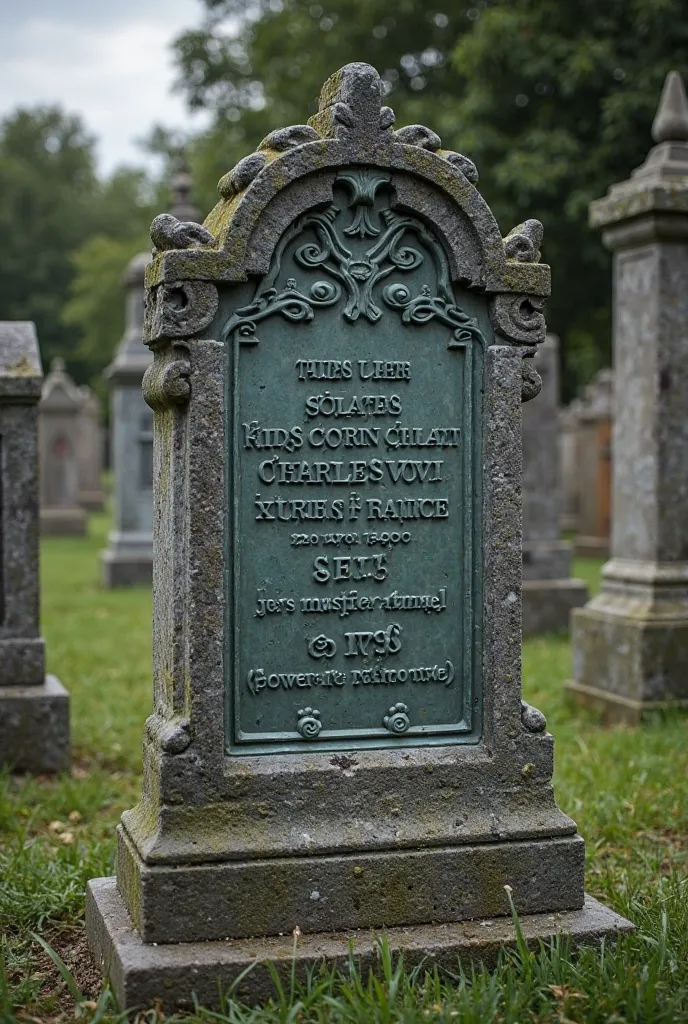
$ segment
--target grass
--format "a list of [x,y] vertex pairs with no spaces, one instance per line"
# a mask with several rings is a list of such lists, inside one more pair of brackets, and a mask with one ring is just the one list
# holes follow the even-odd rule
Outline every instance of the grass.
[[[340,976],[321,970],[304,986],[276,987],[274,1000],[266,1007],[250,1009],[227,997],[223,1011],[214,1015],[199,1008],[194,1014],[166,1019],[181,1024],[267,1024],[271,1022],[459,1022],[463,1024],[499,1022],[688,1022],[688,720],[670,715],[639,730],[624,728],[602,731],[590,716],[568,705],[562,685],[569,672],[569,645],[565,635],[527,640],[524,649],[524,692],[527,699],[544,711],[556,740],[556,792],[561,807],[575,818],[587,843],[587,889],[636,923],[637,933],[602,951],[586,950],[572,959],[565,943],[503,955],[498,970],[439,976],[434,970],[408,972],[381,947],[381,978],[361,977],[354,965]],[[88,878],[113,872],[114,828],[122,810],[137,800],[143,723],[150,710],[150,594],[146,588],[106,593],[98,585],[98,551],[106,545],[106,517],[91,517],[88,539],[45,539],[42,554],[43,625],[50,668],[71,691],[75,763],[71,773],[58,779],[0,777],[0,1024],[81,1020],[89,1024],[124,1020],[89,961],[83,936],[83,893]],[[599,562],[579,560],[574,568],[594,589],[599,581]],[[138,1018],[150,1024],[164,1020],[153,1007]]]

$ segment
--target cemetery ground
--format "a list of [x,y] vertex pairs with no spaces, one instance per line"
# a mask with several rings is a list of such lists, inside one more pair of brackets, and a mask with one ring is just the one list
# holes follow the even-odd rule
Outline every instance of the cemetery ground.
[[[527,640],[524,647],[524,696],[544,712],[555,738],[555,783],[559,805],[576,820],[587,845],[587,891],[636,923],[637,933],[601,950],[586,950],[571,958],[565,942],[530,953],[525,950],[504,954],[496,972],[468,971],[439,977],[431,967],[409,976],[381,950],[381,980],[321,972],[306,986],[282,985],[269,1007],[247,1008],[227,997],[225,1010],[165,1018],[181,1022],[436,1021],[480,1022],[503,1021],[688,1022],[688,718],[670,715],[639,728],[599,729],[594,718],[568,704],[562,685],[570,672],[569,644],[565,635]],[[137,800],[143,724],[151,706],[150,592],[145,588],[104,592],[98,585],[98,552],[106,545],[107,517],[92,516],[88,538],[46,538],[42,547],[42,621],[50,666],[71,692],[74,764],[71,773],[57,779],[0,777],[0,1023],[122,1020],[88,956],[83,930],[84,890],[89,878],[113,873],[115,826],[122,811]],[[578,560],[574,572],[597,588],[600,562]],[[164,1017],[152,1007],[138,1019],[155,1024]]]

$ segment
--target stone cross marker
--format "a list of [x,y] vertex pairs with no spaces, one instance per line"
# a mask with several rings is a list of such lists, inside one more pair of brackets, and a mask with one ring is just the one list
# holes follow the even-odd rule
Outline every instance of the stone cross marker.
[[573,618],[574,679],[570,686],[581,699],[602,708],[607,720],[637,720],[646,710],[677,702],[688,704],[688,192],[688,104],[680,76],[673,71],[667,77],[652,131],[656,145],[628,181],[612,186],[608,196],[591,204],[591,224],[604,230],[603,241],[614,252],[614,386],[617,397],[613,433],[613,488],[611,560],[604,566],[602,592]]
[[571,565],[570,544],[560,539],[560,515],[561,493],[559,474],[559,384],[558,339],[550,334],[534,358],[534,366],[542,381],[542,388],[536,399],[523,405],[523,633],[528,634],[568,629],[570,610],[585,603],[588,597],[585,582],[570,577]]
[[1,322],[0,327],[0,763],[20,772],[47,773],[67,768],[69,764],[69,695],[57,678],[45,674],[45,647],[39,626],[39,556],[38,407],[43,379],[41,361],[34,324],[29,322]]
[[[142,400],[141,383],[152,356],[142,343],[144,311],[144,274],[151,255],[144,251],[130,261],[123,278],[127,293],[125,330],[114,359],[105,374],[112,389],[111,408],[112,452],[114,487],[114,529],[110,532],[108,547],[101,554],[101,577],[104,587],[111,588],[151,582],[153,551],[153,461],[153,412]],[[185,162],[180,159],[172,185],[174,195],[173,214],[184,221],[200,219],[200,212],[190,202],[191,179]]]
[[39,408],[40,486],[40,519],[41,531],[46,534],[69,535],[85,535],[88,515],[80,503],[80,419],[83,403],[83,394],[66,371],[64,359],[57,357],[52,360],[50,372],[44,380]]
[[[505,885],[511,886],[528,935],[550,935],[562,928],[581,941],[624,924],[583,893],[584,841],[555,803],[551,785],[552,744],[543,715],[521,702],[521,401],[539,389],[527,355],[546,337],[542,301],[549,290],[549,268],[539,263],[540,224],[529,220],[504,239],[476,186],[477,168],[422,125],[393,130],[394,113],[382,104],[382,82],[372,66],[352,63],[327,80],[311,122],[276,131],[220,181],[221,200],[203,226],[157,217],[151,233],[158,254],[148,271],[146,338],[156,357],[143,382],[146,400],[154,410],[154,713],[146,725],[144,799],[122,818],[116,880],[94,880],[88,894],[88,935],[123,1005],[145,1004],[153,995],[180,1006],[194,989],[202,1002],[216,1003],[218,977],[225,985],[257,955],[291,969],[292,929],[298,924],[297,970],[324,957],[345,964],[351,935],[364,964],[374,962],[375,930],[388,927],[392,948],[405,948],[410,965],[430,952],[447,964],[479,934],[481,953],[513,935]],[[249,995],[260,998],[271,986],[264,968],[244,979]],[[485,928],[456,923],[485,918]]]

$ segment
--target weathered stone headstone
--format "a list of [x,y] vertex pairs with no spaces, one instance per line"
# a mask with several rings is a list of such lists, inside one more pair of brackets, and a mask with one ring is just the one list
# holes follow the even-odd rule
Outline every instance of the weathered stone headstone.
[[0,763],[20,772],[47,773],[67,768],[69,763],[69,695],[56,677],[45,674],[45,645],[39,629],[39,521],[38,406],[44,377],[34,324],[29,322],[1,322],[0,327]]
[[57,357],[52,360],[50,372],[44,380],[39,408],[40,504],[40,527],[43,534],[85,535],[88,515],[80,503],[80,479],[79,462],[80,440],[80,418],[83,401],[81,391],[66,371],[64,359]]
[[525,635],[568,629],[570,610],[586,603],[588,595],[586,585],[582,580],[571,578],[571,546],[560,537],[559,423],[558,418],[559,386],[558,339],[550,334],[534,358],[534,367],[542,381],[541,391],[535,400],[523,405],[523,631]]
[[[373,963],[380,928],[412,966],[429,953],[442,965],[470,949],[489,958],[502,939],[514,940],[505,885],[510,885],[528,937],[569,931],[578,942],[628,925],[583,894],[584,845],[574,823],[557,808],[551,788],[552,741],[541,713],[521,702],[521,399],[537,394],[538,380],[525,356],[545,339],[542,299],[549,292],[549,268],[539,264],[540,224],[529,220],[504,239],[476,187],[476,167],[421,125],[393,131],[394,112],[382,105],[382,82],[373,67],[353,63],[327,81],[311,123],[276,131],[220,181],[221,201],[202,226],[157,217],[151,232],[158,254],[149,270],[146,339],[156,357],[143,382],[154,417],[154,714],[147,722],[143,802],[123,816],[116,878],[90,883],[86,930],[122,1005],[189,1004],[191,989],[207,1004],[256,957],[271,957],[283,972],[292,969],[292,928],[299,925],[296,971],[325,958],[345,966],[351,940],[364,965]],[[272,985],[261,967],[241,982],[250,997],[261,997]]]
[[[143,400],[141,389],[143,376],[152,359],[150,351],[142,344],[144,309],[144,274],[151,255],[145,252],[134,257],[127,268],[123,279],[127,292],[126,326],[114,359],[105,374],[112,388],[111,407],[111,434],[114,492],[113,497],[114,527],[109,536],[108,548],[101,553],[101,576],[104,587],[112,588],[150,582],[152,577],[153,551],[153,462],[153,413]],[[184,159],[179,160],[173,182],[174,203],[171,214],[186,221],[200,220],[200,212],[190,202],[191,179]]]
[[611,530],[613,387],[615,382],[612,369],[602,369],[585,390],[578,413],[576,455],[577,463],[579,519],[575,547],[576,553],[582,556],[608,557]]
[[579,521],[579,488],[577,459],[578,423],[580,409],[582,404],[580,399],[574,399],[569,405],[560,409],[559,416],[559,451],[560,469],[559,483],[562,501],[560,516],[560,528],[564,531],[577,531]]
[[79,470],[79,501],[82,507],[88,511],[102,511],[104,507],[104,497],[102,487],[103,455],[103,433],[100,404],[97,397],[90,388],[81,387],[82,403],[79,418],[78,450]]
[[614,384],[617,397],[614,424],[612,558],[604,567],[602,592],[573,618],[574,672],[573,691],[582,699],[604,709],[606,720],[637,720],[645,710],[676,702],[688,703],[688,105],[681,78],[673,71],[667,78],[652,131],[657,144],[627,182],[612,187],[607,197],[591,205],[591,224],[604,230],[603,241],[614,252]]

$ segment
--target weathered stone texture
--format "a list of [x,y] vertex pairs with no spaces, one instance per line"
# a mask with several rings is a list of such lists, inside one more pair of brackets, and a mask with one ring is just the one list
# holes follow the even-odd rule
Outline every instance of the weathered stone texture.
[[79,502],[86,511],[100,512],[104,507],[104,494],[102,488],[103,454],[103,433],[100,404],[97,397],[89,387],[81,387],[82,403],[79,419],[78,436],[79,448],[78,452],[79,466]]
[[586,388],[577,410],[576,468],[578,495],[578,531],[575,541],[575,552],[581,556],[607,557],[609,552],[612,512],[612,475],[613,459],[612,427],[614,411],[614,375],[612,369],[602,369]]
[[[267,964],[274,964],[283,985],[288,986],[293,973],[303,983],[309,971],[323,964],[346,973],[351,954],[364,977],[380,971],[379,934],[368,930],[311,935],[302,933],[295,946],[291,931],[284,936],[196,943],[155,945],[143,943],[135,930],[113,880],[107,878],[90,881],[86,901],[86,926],[93,955],[112,985],[120,1006],[145,1007],[154,991],[165,1009],[194,1007],[189,993],[194,992],[202,1006],[221,1009],[219,989],[227,990],[249,964],[256,963],[239,984],[236,994],[251,1005],[275,998],[275,989]],[[406,970],[440,968],[454,973],[459,962],[467,969],[475,962],[493,968],[503,947],[516,948],[515,927],[508,916],[384,930],[392,957],[403,954]],[[519,922],[528,947],[536,951],[540,942],[558,934],[566,937],[574,948],[583,945],[595,945],[633,930],[628,922],[587,895],[581,909],[523,916]]]
[[37,411],[43,380],[39,349],[34,324],[26,322],[2,322],[0,326],[0,762],[14,770],[40,773],[58,771],[69,763],[69,696],[58,680],[45,674],[44,642],[39,630],[39,575],[38,432]]
[[[582,913],[570,926],[591,937],[601,920],[583,907],[583,847],[574,822],[558,809],[552,789],[553,742],[542,714],[521,701],[521,401],[541,386],[526,357],[544,341],[549,269],[538,262],[542,227],[529,220],[504,239],[475,185],[478,173],[468,157],[443,151],[437,135],[420,125],[393,132],[394,112],[382,105],[382,82],[372,67],[353,63],[328,80],[311,123],[273,133],[220,182],[221,200],[203,227],[157,217],[153,231],[157,253],[145,276],[149,287],[144,338],[155,354],[142,386],[154,415],[154,711],[145,728],[143,800],[122,816],[115,896],[109,883],[93,882],[89,898],[88,938],[126,1005],[159,995],[180,1006],[198,980],[203,999],[211,999],[209,980],[235,978],[251,944],[239,946],[222,962],[210,951],[213,938],[271,933],[264,950],[295,923],[315,931],[301,963],[312,963],[358,929],[400,927],[400,947],[451,950],[472,942],[462,920],[509,913],[503,885],[511,884],[525,923],[546,912],[527,934],[555,934],[558,911]],[[475,420],[465,420],[451,467],[464,466],[455,505],[474,516],[462,539],[465,560],[450,570],[454,544],[440,570],[465,579],[460,596],[473,615],[458,693],[470,693],[461,720],[430,721],[438,699],[381,687],[379,711],[350,731],[334,699],[326,708],[344,724],[331,729],[293,692],[264,742],[266,706],[251,702],[251,673],[238,669],[255,616],[241,567],[261,558],[271,585],[282,584],[297,559],[252,523],[253,477],[241,473],[239,401],[258,401],[262,389],[276,387],[270,417],[296,395],[293,360],[316,338],[309,325],[323,307],[337,311],[330,336],[355,356],[363,345],[400,336],[396,321],[423,355],[423,395],[415,411],[455,409],[446,366],[462,374],[461,408],[474,401]],[[454,644],[456,632],[424,618],[417,644]],[[277,623],[265,631],[264,657],[281,643],[287,657],[302,657]],[[417,530],[429,559],[436,559],[442,534]],[[313,659],[322,654],[298,617],[299,642]],[[175,950],[174,959],[147,960],[151,940]],[[354,218],[328,250],[342,208]],[[332,285],[321,268],[336,248],[342,273],[330,263]],[[399,574],[407,562],[426,572],[420,556],[399,555]],[[382,290],[388,257],[399,274]],[[372,688],[346,706],[357,716]],[[449,940],[439,920],[454,922]],[[413,694],[414,709],[397,699]],[[132,937],[131,921],[147,943]]]
[[[574,693],[602,708],[608,720],[637,720],[645,710],[676,702],[688,704],[688,446],[685,442],[688,401],[688,224],[681,204],[688,199],[688,108],[682,86],[673,72],[667,80],[656,121],[658,144],[628,181],[611,188],[609,196],[591,205],[591,223],[604,229],[604,242],[614,253],[614,348],[616,407],[614,435],[612,558],[604,570],[602,593],[574,616]],[[677,96],[682,102],[679,118],[676,113]],[[682,125],[680,138],[670,134]]]

